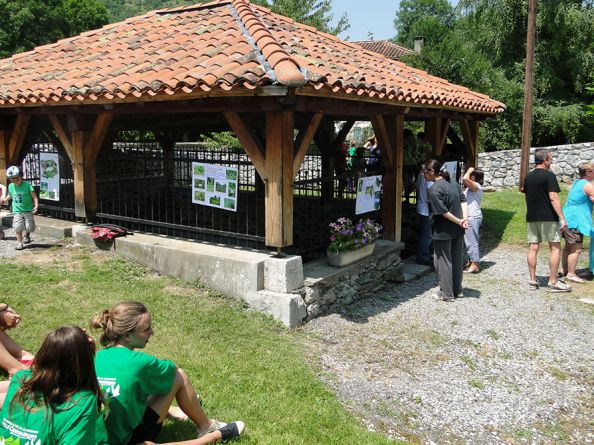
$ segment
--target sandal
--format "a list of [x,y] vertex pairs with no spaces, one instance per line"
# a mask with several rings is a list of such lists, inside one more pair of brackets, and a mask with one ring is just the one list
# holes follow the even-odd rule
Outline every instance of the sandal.
[[568,282],[569,281],[576,283],[584,283],[585,280],[576,275],[569,275],[569,274],[565,276],[565,278]]

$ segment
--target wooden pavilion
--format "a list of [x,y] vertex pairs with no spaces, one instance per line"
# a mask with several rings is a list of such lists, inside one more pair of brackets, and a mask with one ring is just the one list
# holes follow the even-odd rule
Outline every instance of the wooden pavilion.
[[[98,171],[111,170],[101,165],[103,153],[112,147],[119,130],[152,130],[162,150],[163,160],[157,175],[172,183],[177,156],[174,149],[180,134],[191,129],[193,134],[230,130],[236,134],[257,174],[264,201],[262,242],[269,247],[284,248],[294,243],[294,181],[314,141],[321,154],[322,177],[332,177],[340,145],[355,120],[370,120],[381,147],[384,167],[382,213],[386,239],[401,240],[403,133],[405,120],[425,122],[426,136],[438,156],[443,149],[451,122],[459,122],[471,162],[476,162],[480,121],[504,111],[505,105],[487,97],[299,23],[244,0],[218,0],[212,2],[152,12],[0,60],[0,182],[6,183],[5,173],[7,165],[21,164],[40,135],[63,151],[72,167],[72,182],[63,185],[73,188],[72,214],[75,218],[92,221],[105,212],[98,208],[98,200],[114,200],[117,193],[105,192],[106,183],[98,179]],[[346,122],[336,135],[334,122]],[[134,221],[134,215],[129,214],[120,221]]]

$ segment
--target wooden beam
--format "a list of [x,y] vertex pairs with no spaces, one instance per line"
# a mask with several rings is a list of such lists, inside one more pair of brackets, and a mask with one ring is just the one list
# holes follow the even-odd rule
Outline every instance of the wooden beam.
[[113,117],[113,115],[109,113],[102,113],[97,116],[92,133],[85,148],[85,159],[86,163],[94,165],[99,153],[101,149],[111,122]]
[[336,153],[340,148],[343,142],[345,141],[346,137],[354,125],[356,121],[352,120],[347,120],[344,124],[332,142],[331,149],[332,153]]
[[437,116],[430,118],[425,121],[425,138],[429,143],[431,145],[433,154],[436,156],[441,156],[443,147],[440,144],[442,136],[441,127],[441,117]]
[[52,125],[54,130],[72,163],[74,163],[75,156],[73,147],[72,142],[60,120],[57,115],[50,114],[48,117]]
[[385,123],[386,133],[389,143],[386,150],[382,147],[382,151],[391,151],[390,157],[385,159],[387,163],[383,177],[382,221],[384,225],[384,238],[388,240],[401,241],[402,211],[403,177],[404,151],[403,135],[404,129],[404,116],[403,114],[380,117]]
[[439,154],[443,153],[443,151],[447,139],[448,131],[450,124],[451,120],[448,118],[442,120],[441,125],[441,133],[440,138],[438,143],[439,153]]
[[268,173],[266,169],[266,160],[260,149],[259,145],[248,130],[243,121],[237,112],[225,112],[224,115],[229,125],[241,143],[244,149],[250,158],[252,163],[264,181],[268,177]]
[[314,113],[310,121],[306,130],[300,132],[296,140],[296,149],[294,160],[292,180],[297,176],[301,165],[310,146],[316,132],[323,117],[323,113]]
[[467,149],[466,156],[466,160],[470,166],[476,166],[478,155],[478,146],[479,130],[478,132],[479,125],[478,121],[470,121],[466,119],[460,121],[461,127],[466,149]]
[[29,125],[30,119],[31,117],[27,115],[19,114],[16,119],[15,125],[12,131],[7,150],[7,163],[10,165],[17,164],[21,154],[23,143],[25,139]]
[[265,198],[265,205],[266,213],[265,217],[266,245],[273,247],[280,248],[292,245],[293,241],[293,184],[294,152],[293,136],[294,128],[294,112],[266,112],[266,166],[267,176]]
[[0,130],[0,184],[7,185],[6,171],[8,164],[7,165],[8,159],[8,148],[10,137],[10,132],[7,130]]
[[383,116],[379,115],[370,116],[370,120],[372,124],[378,144],[380,148],[382,157],[386,158],[385,159],[385,164],[388,166],[393,166],[394,160],[392,156],[392,142],[388,133],[385,122]]
[[81,218],[86,218],[87,216],[85,201],[85,181],[84,158],[84,148],[87,134],[82,131],[74,131],[72,134],[71,140],[73,152],[73,158],[71,158],[73,170],[74,180],[75,210],[75,216]]

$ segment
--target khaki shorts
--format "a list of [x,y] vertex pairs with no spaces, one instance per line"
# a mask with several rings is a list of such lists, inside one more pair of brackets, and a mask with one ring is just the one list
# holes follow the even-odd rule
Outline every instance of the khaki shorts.
[[15,213],[13,217],[13,229],[17,232],[25,232],[32,233],[35,229],[35,224],[32,212],[26,212],[22,213]]
[[528,243],[554,242],[556,243],[561,241],[561,236],[559,222],[553,221],[542,221],[538,222],[527,222],[527,239]]

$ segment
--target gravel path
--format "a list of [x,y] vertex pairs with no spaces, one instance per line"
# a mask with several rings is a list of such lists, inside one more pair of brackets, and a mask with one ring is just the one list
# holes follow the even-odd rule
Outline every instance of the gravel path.
[[60,241],[54,238],[46,237],[42,236],[37,233],[32,233],[31,238],[32,242],[24,247],[23,251],[16,251],[15,248],[17,243],[14,231],[12,228],[2,227],[5,234],[5,239],[0,241],[0,258],[12,258],[21,253],[23,254],[50,248],[54,246],[61,245]]
[[[496,248],[484,257],[482,273],[464,277],[465,297],[452,303],[435,302],[430,295],[436,288],[436,276],[432,274],[416,282],[399,286],[348,308],[341,313],[316,319],[303,328],[312,338],[312,354],[319,363],[322,378],[369,429],[416,443],[439,444],[505,444],[594,443],[594,306],[578,301],[582,297],[594,295],[594,282],[578,285],[572,294],[550,294],[543,290],[529,291],[526,284],[525,249]],[[546,256],[539,260],[538,276],[546,276]]]

